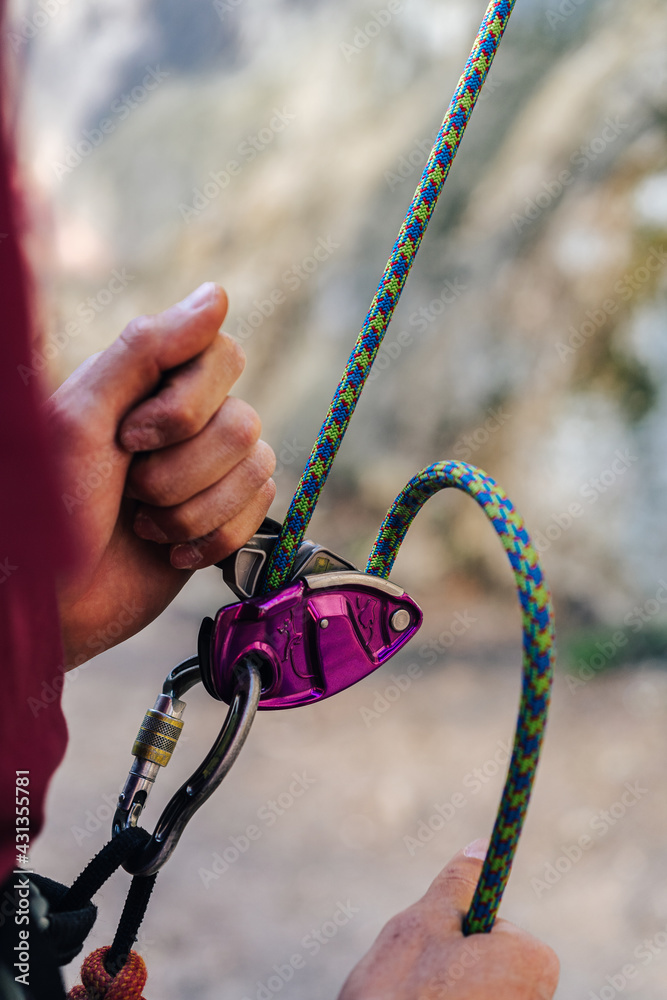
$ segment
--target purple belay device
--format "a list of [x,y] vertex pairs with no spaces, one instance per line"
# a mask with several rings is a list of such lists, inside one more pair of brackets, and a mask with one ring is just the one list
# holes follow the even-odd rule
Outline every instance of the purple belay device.
[[200,637],[200,665],[205,686],[214,697],[227,703],[231,702],[236,686],[235,667],[249,655],[259,665],[262,681],[259,709],[282,709],[308,704],[334,695],[359,681],[387,661],[416,633],[422,622],[422,610],[400,587],[382,578],[353,571],[344,571],[305,576],[279,591],[223,607]]

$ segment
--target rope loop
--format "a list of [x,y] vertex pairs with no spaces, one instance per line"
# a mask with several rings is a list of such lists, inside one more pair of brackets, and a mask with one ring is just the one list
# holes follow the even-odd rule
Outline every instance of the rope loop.
[[82,985],[75,985],[68,994],[68,1000],[144,1000],[142,993],[147,980],[147,971],[143,958],[137,953],[131,950],[126,961],[115,976],[111,976],[105,967],[105,960],[110,950],[109,946],[96,949],[85,958],[81,970]]
[[395,500],[380,528],[368,560],[367,573],[383,577],[389,575],[399,549],[414,518],[426,501],[440,490],[450,487],[461,490],[474,498],[487,516],[502,542],[513,570],[522,613],[523,635],[523,676],[521,700],[512,756],[490,844],[470,909],[463,923],[464,934],[488,932],[492,929],[511,867],[528,806],[546,724],[553,671],[554,623],[550,597],[537,556],[522,519],[501,487],[483,471],[463,462],[445,461],[431,465],[411,479]]

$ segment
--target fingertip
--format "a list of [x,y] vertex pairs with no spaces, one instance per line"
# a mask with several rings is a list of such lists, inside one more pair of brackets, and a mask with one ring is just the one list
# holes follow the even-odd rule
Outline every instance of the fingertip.
[[489,847],[489,838],[477,838],[469,844],[463,849],[463,855],[468,858],[472,858],[477,860],[484,861]]
[[196,542],[180,543],[173,546],[170,553],[170,561],[172,566],[177,569],[186,570],[192,570],[198,567],[202,562],[204,557],[201,549],[201,545]]
[[228,302],[225,290],[215,282],[208,281],[201,284],[178,304],[183,308],[195,311],[206,308],[215,306],[226,312]]
[[218,315],[217,320],[219,327],[228,313],[228,298],[225,288],[214,282],[205,283],[210,286],[211,290],[208,306],[216,311]]

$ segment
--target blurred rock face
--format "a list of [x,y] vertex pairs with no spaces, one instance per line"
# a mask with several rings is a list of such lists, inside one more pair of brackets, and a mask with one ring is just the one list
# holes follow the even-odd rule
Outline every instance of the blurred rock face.
[[[217,279],[228,289],[232,306],[226,328],[244,344],[249,362],[240,390],[258,408],[279,459],[277,516],[281,517],[365,314],[485,5],[439,0],[375,5],[224,0],[190,3],[102,1],[41,16],[16,6],[11,47],[26,61],[25,150],[35,184],[34,202],[52,205],[51,253],[38,256],[49,320],[37,362],[61,376],[116,335],[133,314],[161,309],[205,279]],[[665,304],[667,281],[667,24],[658,1],[568,3],[520,1],[329,485],[313,532],[361,563],[384,510],[409,476],[429,462],[449,456],[481,465],[499,479],[524,513],[563,607],[579,620],[619,617],[635,591],[653,594],[664,571],[667,543],[662,521],[667,431]],[[432,503],[415,526],[398,564],[402,582],[428,585],[455,571],[509,586],[507,569],[474,505],[449,498]]]

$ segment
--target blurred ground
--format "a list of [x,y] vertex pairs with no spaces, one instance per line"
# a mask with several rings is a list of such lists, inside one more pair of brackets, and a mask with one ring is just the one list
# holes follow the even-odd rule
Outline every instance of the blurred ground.
[[[490,832],[505,772],[503,748],[513,733],[519,690],[519,641],[512,610],[439,593],[444,608],[424,625],[434,633],[458,611],[479,622],[429,669],[417,637],[401,662],[393,662],[348,692],[314,708],[258,716],[243,753],[224,784],[190,824],[176,852],[159,877],[139,945],[149,965],[148,1000],[253,1000],[282,992],[294,1000],[333,1000],[348,971],[367,949],[385,921],[420,895],[449,856],[472,839]],[[664,762],[667,752],[667,675],[649,663],[598,677],[571,690],[562,672],[557,677],[551,720],[533,802],[501,913],[551,943],[563,961],[559,1000],[592,1000],[629,963],[637,970],[622,994],[648,1000],[663,998],[667,969],[667,859],[664,844],[667,810]],[[145,708],[151,705],[169,666],[192,651],[200,616],[216,606],[216,577],[207,573],[189,585],[175,607],[137,638],[91,662],[67,686],[65,697],[71,746],[50,792],[48,826],[32,853],[36,870],[70,881],[108,836],[110,810],[130,764],[129,750]],[[145,819],[149,829],[169,795],[202,758],[221,722],[221,708],[200,690],[189,695],[184,736],[168,769],[161,774]],[[98,895],[101,912],[90,946],[109,943],[129,880],[122,874]],[[274,978],[267,994],[260,989],[297,953],[306,962],[280,991]],[[393,704],[392,678],[413,662],[424,670]],[[342,927],[320,947],[311,935],[337,915]],[[438,830],[421,849],[403,838],[417,838],[420,820]],[[252,823],[262,834],[244,852],[244,832]],[[297,774],[307,788],[296,799],[288,792]],[[458,792],[465,800],[458,810],[447,806]],[[479,640],[491,624],[496,641]],[[340,904],[352,915],[345,923]],[[448,821],[437,819],[437,804]],[[220,857],[232,862],[223,872]]]

